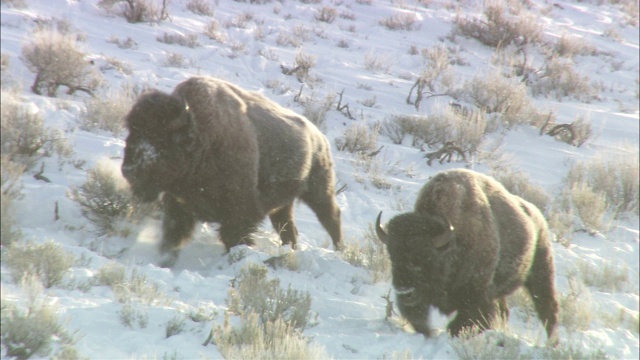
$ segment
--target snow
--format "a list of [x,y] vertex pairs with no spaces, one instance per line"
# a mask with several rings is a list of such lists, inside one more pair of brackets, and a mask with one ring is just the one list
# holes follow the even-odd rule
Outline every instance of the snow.
[[[86,180],[86,170],[106,162],[117,171],[123,157],[124,135],[84,131],[78,127],[87,94],[51,98],[35,95],[29,90],[35,76],[20,61],[21,48],[28,42],[35,19],[64,18],[85,38],[81,45],[105,76],[104,95],[130,84],[170,91],[180,82],[194,75],[208,75],[226,79],[302,113],[303,107],[293,100],[302,86],[295,77],[282,74],[280,65],[292,66],[298,50],[317,58],[309,74],[319,80],[303,89],[303,97],[321,99],[344,90],[343,104],[349,104],[354,121],[335,110],[329,110],[325,132],[331,143],[356,121],[373,123],[393,114],[427,114],[449,99],[425,99],[419,112],[404,101],[424,63],[420,55],[409,55],[409,47],[430,48],[442,44],[456,49],[468,65],[454,65],[453,72],[461,82],[492,71],[492,49],[458,35],[454,44],[447,39],[457,12],[470,15],[481,13],[481,1],[432,0],[425,6],[413,1],[374,1],[370,5],[348,0],[308,4],[293,0],[256,5],[232,1],[208,1],[215,10],[214,17],[194,15],[186,9],[187,0],[170,0],[170,19],[157,23],[132,24],[97,7],[98,0],[27,0],[27,8],[17,8],[1,2],[1,50],[12,61],[3,81],[21,89],[21,100],[43,115],[47,126],[61,130],[73,145],[77,157],[86,161],[82,170],[68,164],[59,165],[56,158],[45,159],[45,174],[52,183],[34,180],[32,171],[22,176],[24,197],[16,202],[17,222],[26,238],[40,243],[51,239],[86,262],[74,265],[68,277],[78,283],[91,279],[104,264],[114,261],[136,270],[160,285],[162,291],[174,301],[169,305],[136,305],[148,315],[148,326],[128,328],[118,319],[122,306],[107,286],[94,286],[86,293],[70,285],[45,290],[48,300],[56,304],[70,331],[81,333],[76,348],[81,356],[93,359],[129,359],[177,355],[178,359],[222,358],[215,344],[202,345],[213,325],[222,324],[230,282],[243,267],[292,250],[280,247],[268,221],[263,223],[254,248],[235,249],[228,255],[217,237],[215,223],[201,226],[172,269],[158,268],[160,221],[151,218],[126,237],[97,237],[68,192]],[[578,71],[603,87],[599,99],[586,103],[571,99],[535,98],[537,106],[554,112],[560,122],[570,122],[581,116],[593,124],[595,139],[578,148],[539,134],[539,129],[524,126],[505,131],[503,148],[517,169],[550,194],[555,194],[572,163],[604,155],[616,157],[638,152],[640,137],[638,103],[639,41],[638,26],[627,25],[623,8],[597,1],[530,1],[533,13],[539,13],[548,40],[565,35],[578,35],[598,50],[596,56],[575,56]],[[310,293],[317,323],[303,331],[305,336],[325,348],[327,355],[337,359],[377,359],[408,351],[416,358],[432,359],[457,358],[446,330],[447,318],[434,313],[432,324],[438,334],[428,339],[385,319],[385,296],[391,288],[390,280],[372,283],[366,270],[348,264],[331,247],[329,237],[305,204],[296,205],[295,216],[300,234],[297,271],[269,268],[269,278],[279,278],[282,285]],[[553,243],[559,294],[571,292],[568,279],[582,261],[597,268],[609,263],[626,270],[629,278],[623,289],[609,292],[590,286],[592,321],[587,330],[570,331],[560,326],[561,342],[586,354],[600,350],[612,359],[639,359],[638,325],[623,323],[613,329],[605,326],[602,314],[615,314],[621,309],[637,318],[639,309],[639,221],[633,214],[614,223],[605,234],[574,233],[569,248]],[[467,165],[454,162],[428,166],[420,151],[405,144],[397,146],[381,134],[378,143],[385,146],[379,157],[391,189],[378,189],[367,181],[358,182],[354,155],[332,149],[339,181],[349,187],[336,198],[341,209],[345,242],[359,242],[379,211],[384,211],[384,219],[411,208],[418,190],[436,172]],[[510,332],[519,339],[522,351],[543,357],[544,330],[537,318],[529,319],[515,307],[509,321]],[[177,314],[203,307],[217,314],[213,321],[198,323],[187,320],[185,332],[165,339],[165,324]],[[421,29],[414,31],[389,31],[377,22],[399,12],[417,13]],[[28,298],[1,264],[3,300],[24,304]],[[324,4],[355,15],[354,21],[339,17],[331,24],[315,21],[313,17]],[[199,47],[191,48],[156,41],[164,34],[198,34]],[[222,43],[207,38],[201,29],[215,17],[229,41]],[[190,65],[184,68],[162,66],[163,58],[172,51],[184,55]],[[366,54],[375,54],[387,63],[388,72],[366,70]],[[255,18],[243,28],[223,26],[247,11]],[[116,58],[134,70],[126,75],[104,65]],[[299,48],[276,43],[280,33],[300,41]],[[122,50],[109,39],[133,39],[138,46]],[[468,165],[478,171],[488,172],[487,164],[475,160]],[[243,259],[230,264],[230,259],[238,252],[244,252]],[[54,204],[59,203],[60,221],[54,221]],[[375,107],[365,107],[361,102],[375,97]],[[281,83],[272,90],[264,85],[275,79]],[[603,34],[613,29],[619,36],[619,41]],[[308,40],[292,31],[306,28]],[[240,54],[231,49],[232,43],[244,46]],[[336,46],[342,39],[349,45],[345,48]],[[533,58],[534,66],[540,66],[542,60]]]

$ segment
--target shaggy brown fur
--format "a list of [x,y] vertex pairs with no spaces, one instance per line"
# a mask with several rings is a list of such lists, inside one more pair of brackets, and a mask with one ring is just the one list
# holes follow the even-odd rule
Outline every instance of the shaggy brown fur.
[[386,243],[393,266],[393,283],[402,315],[408,319],[417,332],[429,335],[428,309],[431,304],[445,314],[459,311],[448,327],[449,332],[455,337],[463,328],[477,325],[482,329],[490,327],[490,323],[497,315],[508,316],[505,297],[523,285],[532,297],[539,317],[545,325],[548,336],[554,342],[558,312],[554,281],[554,267],[548,230],[544,217],[535,206],[510,193],[497,181],[485,175],[464,169],[457,169],[439,173],[420,190],[413,212],[398,215],[387,224],[387,233],[381,228],[379,215],[376,226],[379,237]]
[[335,201],[333,165],[328,141],[320,131],[306,119],[255,93],[248,92],[230,83],[212,78],[194,77],[178,85],[172,94],[154,91],[140,97],[126,118],[126,124],[130,132],[127,139],[122,171],[132,188],[134,195],[146,201],[153,201],[163,192],[164,210],[162,252],[168,255],[163,262],[168,267],[176,261],[180,248],[190,239],[197,221],[220,222],[220,236],[227,249],[239,244],[252,244],[250,235],[267,214],[284,243],[296,247],[297,231],[293,218],[293,203],[296,198],[302,199],[314,212],[331,237],[336,248],[341,244],[340,211]]

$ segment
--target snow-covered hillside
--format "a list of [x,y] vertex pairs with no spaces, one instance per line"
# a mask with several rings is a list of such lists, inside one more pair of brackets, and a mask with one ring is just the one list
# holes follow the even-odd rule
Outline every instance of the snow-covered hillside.
[[[64,354],[93,359],[215,359],[224,356],[215,344],[203,345],[213,327],[241,322],[234,313],[226,319],[228,290],[242,269],[279,255],[292,254],[294,265],[268,267],[268,279],[278,279],[281,287],[310,293],[312,320],[302,334],[315,346],[322,348],[326,357],[341,359],[413,358],[432,359],[494,357],[638,359],[639,355],[639,282],[638,159],[640,130],[639,111],[639,52],[638,3],[633,0],[531,1],[429,0],[282,0],[278,1],[168,0],[164,18],[159,19],[163,0],[129,0],[154,6],[156,20],[130,23],[120,13],[127,2],[88,0],[2,0],[1,17],[3,158],[19,137],[6,125],[11,104],[22,106],[24,118],[41,117],[57,143],[68,144],[68,149],[53,148],[14,181],[4,180],[12,164],[3,162],[2,328],[2,358],[7,357],[8,306],[26,309],[37,298],[50,306],[75,342]],[[294,212],[300,234],[299,249],[282,248],[268,220],[262,224],[255,247],[238,247],[227,254],[217,236],[217,224],[203,224],[171,270],[159,267],[160,220],[153,217],[134,224],[121,219],[107,235],[100,235],[72,196],[87,179],[87,172],[100,166],[124,184],[119,171],[126,133],[113,118],[116,127],[99,129],[85,119],[92,92],[98,100],[121,99],[108,106],[128,108],[134,99],[127,95],[154,88],[169,92],[179,83],[195,75],[218,77],[259,93],[316,121],[331,143],[339,187],[346,186],[336,197],[341,209],[346,251],[333,252],[331,241],[311,210],[300,202]],[[432,324],[438,335],[428,339],[414,333],[395,315],[386,320],[390,277],[349,262],[360,251],[379,249],[371,241],[371,226],[380,210],[386,219],[411,209],[418,191],[437,171],[465,167],[513,181],[516,191],[536,193],[557,237],[553,245],[561,305],[560,346],[546,349],[544,328],[519,291],[513,297],[508,328],[466,339],[450,338],[446,332],[447,318],[434,313]],[[36,95],[31,90],[36,74],[27,67],[25,50],[40,33],[56,30],[73,36],[96,83],[69,94],[63,85],[54,96]],[[34,296],[34,286],[14,274],[4,222],[20,232],[21,241],[43,244],[51,241],[76,258],[62,282]],[[620,204],[597,192],[579,199],[567,195],[567,177],[580,171],[579,165],[610,164],[603,178],[616,179],[617,171],[626,171],[632,211],[620,212]],[[157,288],[153,299],[121,301],[118,291],[95,280],[115,262]],[[391,130],[400,115],[442,117],[442,121],[421,135],[399,137]],[[426,139],[441,130],[465,152],[464,160],[455,154],[450,162],[428,164],[425,155],[443,147],[443,138]],[[574,145],[543,133],[560,124],[574,124]],[[61,356],[64,340],[55,336],[50,349],[31,358]],[[361,141],[369,137],[362,154],[345,149],[357,130]],[[487,29],[498,20],[485,17],[495,8],[513,28]],[[513,31],[515,38],[491,46],[491,39]],[[167,338],[167,325],[177,321],[182,329]],[[580,211],[601,209],[605,215],[594,219]],[[20,195],[8,195],[10,184],[17,184]],[[195,321],[197,313],[206,314],[206,321]],[[382,148],[375,157],[365,154]],[[125,317],[137,319],[127,326]]]

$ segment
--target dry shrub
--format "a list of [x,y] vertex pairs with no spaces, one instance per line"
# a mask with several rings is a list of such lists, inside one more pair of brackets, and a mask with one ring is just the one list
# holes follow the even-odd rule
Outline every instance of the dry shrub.
[[[455,79],[452,71],[450,67],[451,60],[450,59],[451,55],[448,49],[443,46],[437,46],[430,49],[423,49],[422,54],[426,63],[422,70],[420,75],[412,87],[406,100],[407,104],[413,104],[418,111],[422,100],[425,94],[429,97],[454,93]],[[415,89],[415,99],[412,100],[412,94]]]
[[105,285],[112,288],[116,301],[125,304],[135,301],[145,304],[157,306],[168,306],[174,301],[161,290],[159,284],[150,279],[145,275],[138,272],[135,268],[131,270],[130,275],[127,277],[127,271],[123,265],[113,262],[106,264],[98,270],[95,280],[98,285]]
[[540,42],[544,33],[544,29],[541,22],[534,14],[513,5],[517,3],[502,0],[485,1],[482,19],[470,19],[459,16],[455,20],[453,33],[476,39],[485,45],[492,47],[499,47],[514,44],[518,46],[523,46]]
[[395,61],[395,59],[391,54],[387,53],[381,53],[371,50],[364,55],[364,65],[365,69],[376,72],[390,73],[392,67]]
[[558,57],[550,57],[545,63],[539,74],[534,77],[529,77],[528,85],[534,95],[554,95],[557,99],[570,98],[587,102],[599,99],[595,87],[590,84],[590,78],[586,75],[582,75],[575,70],[573,62],[569,59],[565,59]]
[[396,13],[390,16],[379,21],[380,24],[390,30],[399,31],[399,30],[410,31],[415,31],[420,29],[420,25],[418,17],[415,13],[411,12],[403,12],[401,13]]
[[3,355],[13,359],[24,360],[36,356],[46,357],[50,355],[53,349],[53,344],[57,345],[60,349],[53,358],[66,358],[64,355],[75,354],[77,359],[77,352],[73,347],[75,340],[73,335],[68,333],[58,315],[59,310],[54,304],[50,304],[43,292],[42,286],[37,277],[31,274],[24,274],[22,281],[22,291],[26,293],[28,299],[26,309],[8,301],[2,296],[1,303],[2,303],[0,335],[2,347],[4,348]]
[[254,313],[262,324],[273,323],[280,320],[293,329],[304,330],[310,322],[310,314],[311,298],[308,292],[304,293],[290,287],[285,290],[280,287],[280,283],[277,278],[268,280],[267,275],[268,270],[264,265],[250,264],[242,269],[236,280],[235,284],[229,291],[227,302],[230,311],[240,315]]
[[294,72],[300,81],[303,82],[308,79],[310,70],[316,63],[317,57],[306,53],[301,48],[296,51],[294,69],[296,69]]
[[137,42],[130,37],[128,37],[124,40],[121,40],[117,37],[113,36],[108,39],[107,42],[112,43],[119,47],[121,49],[136,49],[139,47],[138,46]]
[[168,44],[175,44],[191,48],[195,48],[201,46],[197,38],[197,34],[190,34],[186,35],[180,34],[170,34],[165,32],[162,36],[157,37],[157,41]]
[[111,132],[117,136],[124,130],[124,119],[132,105],[137,94],[137,91],[129,85],[124,85],[121,89],[85,101],[86,110],[81,118],[80,128],[91,131],[96,129],[105,130]]
[[[613,215],[617,217],[631,213],[638,215],[639,211],[639,177],[640,169],[637,149],[630,148],[618,156],[598,156],[591,159],[574,164],[569,171],[565,183],[567,188],[589,189],[600,199],[598,203],[605,203],[613,210]],[[600,206],[596,203],[590,204],[595,207]]]
[[224,25],[227,29],[232,27],[240,29],[247,29],[250,22],[257,22],[254,13],[250,11],[245,11],[240,13],[232,19],[225,22]]
[[520,359],[527,358],[520,347],[520,340],[508,330],[508,323],[503,319],[498,317],[490,321],[492,329],[480,333],[479,329],[475,326],[463,329],[459,335],[451,344],[455,352],[460,360],[492,359]]
[[74,255],[65,251],[60,244],[49,240],[42,244],[37,244],[29,242],[23,244],[15,242],[10,245],[3,257],[3,263],[6,264],[10,271],[15,282],[19,281],[27,273],[35,275],[40,279],[45,287],[48,288],[61,284],[75,260]]
[[366,232],[365,230],[362,242],[353,242],[347,243],[345,247],[342,251],[342,259],[352,265],[366,269],[370,274],[372,283],[389,280],[391,276],[391,263],[385,245],[378,239],[371,224]]
[[323,132],[326,130],[326,120],[328,111],[332,108],[334,102],[335,96],[331,95],[327,95],[323,100],[318,101],[313,97],[305,101],[304,106],[303,115],[315,125]]
[[550,127],[547,125],[544,126],[541,132],[545,130],[547,135],[553,136],[558,140],[574,146],[579,147],[583,145],[593,137],[593,132],[591,124],[584,116],[578,115],[576,119],[571,124],[557,125]]
[[584,183],[574,183],[570,191],[572,201],[577,213],[586,229],[590,232],[599,231],[603,228],[603,219],[608,209],[608,205],[604,194],[595,192],[592,187]]
[[[169,1],[167,0],[156,1],[152,0],[100,0],[97,5],[106,11],[124,17],[129,23],[150,22],[157,22],[168,18],[167,6]],[[162,6],[158,7],[158,2]]]
[[236,328],[232,327],[227,319],[222,326],[212,330],[212,336],[217,347],[226,359],[327,359],[328,357],[323,348],[309,343],[309,339],[305,338],[301,333],[293,329],[281,319],[271,322],[261,323],[257,314],[249,313],[241,317],[241,325]]
[[62,33],[56,30],[41,30],[32,34],[31,41],[22,48],[22,58],[29,70],[37,74],[31,89],[34,93],[39,95],[45,92],[47,96],[55,97],[58,89],[62,86],[67,88],[67,94],[74,94],[77,90],[92,94],[102,81],[99,74],[86,58],[86,54],[78,47],[75,35]]
[[167,52],[162,62],[162,66],[169,67],[182,68],[186,68],[190,65],[190,61],[186,57],[179,53],[173,52]]
[[579,259],[577,262],[577,269],[585,285],[593,287],[604,292],[627,292],[630,286],[629,269],[626,265],[617,264],[612,261],[604,259],[598,265],[583,259]]
[[335,143],[339,151],[347,151],[351,153],[363,153],[376,150],[378,141],[378,137],[380,129],[380,124],[376,123],[373,127],[369,126],[366,122],[360,121],[348,127],[345,131],[344,135],[335,139]]
[[402,144],[406,136],[411,135],[416,136],[418,125],[418,117],[411,115],[392,115],[381,123],[381,134],[385,135],[391,139],[394,144]]
[[42,113],[31,111],[25,106],[11,93],[3,91],[0,105],[1,119],[0,143],[2,156],[6,160],[23,165],[28,171],[43,158],[57,155],[62,158],[69,158],[73,152],[66,139],[60,131],[45,128]]
[[314,15],[314,18],[318,21],[329,23],[332,23],[336,18],[338,14],[338,12],[334,7],[328,6],[323,6],[320,10],[319,12]]
[[210,16],[214,16],[215,11],[214,10],[214,1],[208,0],[189,0],[187,4],[186,3],[186,8],[193,13],[197,15]]
[[135,201],[124,181],[118,174],[119,170],[104,163],[99,163],[97,167],[87,172],[87,179],[83,185],[72,187],[69,197],[79,204],[82,215],[94,225],[99,236],[104,235],[128,236],[131,231],[131,226],[139,223],[146,217],[150,215],[156,210],[157,204],[144,204]]
[[519,196],[535,205],[541,212],[545,213],[548,204],[550,200],[549,195],[540,187],[531,183],[527,177],[523,173],[512,168],[502,168],[500,171],[492,172],[492,176],[498,180],[510,193]]
[[[250,264],[242,269],[229,292],[227,299],[229,310],[225,315],[224,325],[212,328],[210,337],[205,343],[206,345],[212,339],[225,358],[251,359],[256,358],[283,359],[323,359],[327,357],[322,348],[309,344],[309,340],[304,337],[301,332],[308,324],[310,317],[309,311],[311,302],[309,293],[303,293],[289,288],[285,290],[280,287],[278,279],[267,280],[267,268],[263,265]],[[229,317],[231,313],[239,314],[241,323],[239,327],[232,327],[229,322]]]
[[569,280],[569,292],[566,294],[560,294],[559,299],[559,324],[565,326],[569,333],[577,331],[585,331],[590,328],[593,317],[592,301],[590,291],[582,284],[574,278],[572,276]]
[[477,108],[484,110],[488,114],[495,114],[499,116],[503,125],[508,128],[525,124],[530,124],[534,126],[538,126],[542,124],[546,116],[538,112],[531,102],[528,97],[527,87],[517,79],[505,77],[498,72],[493,72],[485,76],[478,75],[465,84],[465,95],[471,99]]
[[568,34],[563,34],[557,41],[553,46],[554,53],[561,57],[572,58],[576,56],[585,56],[589,55],[594,56],[598,54],[597,48],[589,43],[581,37],[566,35]]
[[14,201],[21,196],[22,183],[20,182],[20,178],[23,173],[25,168],[23,165],[14,163],[9,160],[3,155],[2,157],[1,172],[0,210],[0,245],[4,247],[8,246],[15,242],[19,241],[23,238],[21,232],[16,226],[16,216],[14,206]]

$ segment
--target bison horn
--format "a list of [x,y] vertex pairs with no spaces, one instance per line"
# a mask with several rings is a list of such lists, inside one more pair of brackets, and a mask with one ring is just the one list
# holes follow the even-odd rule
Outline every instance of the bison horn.
[[377,217],[375,227],[377,236],[383,243],[387,244],[389,239],[388,235],[381,226],[380,223],[382,212],[382,210]]
[[445,233],[437,237],[433,240],[433,243],[436,248],[441,248],[449,244],[453,238],[454,230],[454,228],[448,219],[445,217],[444,219],[446,223],[447,224],[448,224],[447,230],[445,230]]

